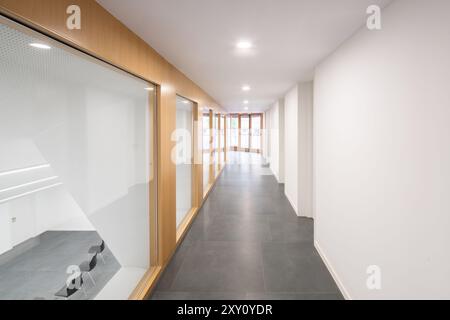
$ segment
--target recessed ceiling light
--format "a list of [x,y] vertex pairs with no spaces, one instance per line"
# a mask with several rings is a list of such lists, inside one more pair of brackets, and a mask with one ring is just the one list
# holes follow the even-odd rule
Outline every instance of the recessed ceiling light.
[[249,104],[249,102],[250,101],[246,100],[242,103],[247,104]]
[[48,45],[40,43],[32,43],[29,45],[35,48],[48,50],[52,48]]
[[252,88],[248,85],[244,85],[242,88],[243,91],[250,91],[251,89]]
[[250,49],[252,47],[252,43],[248,41],[244,40],[242,40],[238,42],[236,46],[239,49]]

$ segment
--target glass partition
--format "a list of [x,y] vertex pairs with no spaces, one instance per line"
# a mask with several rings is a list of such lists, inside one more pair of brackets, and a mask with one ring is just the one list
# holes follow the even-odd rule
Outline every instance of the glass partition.
[[259,114],[252,114],[251,117],[251,150],[255,152],[261,152],[261,132],[262,116]]
[[239,115],[235,114],[233,115],[231,115],[231,120],[230,118],[231,123],[230,138],[230,147],[234,150],[236,150],[239,146]]
[[225,130],[226,132],[225,125],[225,115],[220,115],[220,165],[223,167],[225,163]]
[[232,116],[228,115],[226,117],[226,147],[225,145],[226,151],[226,163],[229,163],[230,161],[231,147],[230,149],[231,137],[231,117]]
[[220,169],[220,126],[219,128],[220,122],[220,114],[214,113],[213,121],[213,128],[214,152],[213,150],[214,158],[214,164],[215,176],[219,175]]
[[244,149],[244,151],[250,148],[250,120],[249,115],[245,114],[246,115],[242,114],[241,117],[241,134],[240,132],[241,143],[240,148]]
[[210,172],[211,144],[210,146],[211,141],[210,114],[209,110],[203,113],[202,121],[203,143],[203,190],[205,194],[208,190],[208,187],[210,183]]
[[175,139],[177,143],[176,146],[176,217],[177,228],[182,223],[186,216],[191,210],[193,206],[192,183],[193,185],[192,176],[193,168],[192,164],[193,150],[193,116],[194,104],[190,101],[177,95],[176,106],[176,126]]
[[156,87],[152,85],[5,19],[0,19],[0,271],[0,299],[127,299],[151,266],[152,258],[156,253],[150,245],[155,227],[156,194],[154,132]]

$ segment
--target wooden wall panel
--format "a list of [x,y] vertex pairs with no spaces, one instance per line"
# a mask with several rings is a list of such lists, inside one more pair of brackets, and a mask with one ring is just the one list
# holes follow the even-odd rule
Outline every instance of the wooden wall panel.
[[[176,246],[176,205],[174,192],[176,184],[176,169],[171,160],[171,151],[175,144],[171,139],[171,133],[176,127],[176,94],[179,94],[197,103],[200,110],[207,107],[218,112],[223,112],[218,104],[205,92],[197,85],[168,62],[146,43],[110,14],[94,0],[0,0],[0,12],[27,25],[76,48],[125,70],[144,79],[159,85],[158,120],[158,168],[159,174],[158,189],[159,193],[158,202],[158,219],[159,261],[162,266],[171,256]],[[66,11],[68,6],[74,4],[81,7],[82,23],[81,30],[67,30],[66,23],[67,16]]]

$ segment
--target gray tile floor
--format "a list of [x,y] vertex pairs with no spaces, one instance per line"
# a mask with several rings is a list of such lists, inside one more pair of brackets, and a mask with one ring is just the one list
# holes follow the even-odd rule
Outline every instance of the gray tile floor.
[[[69,265],[78,265],[89,257],[88,251],[91,246],[100,244],[101,240],[97,232],[83,231],[79,232],[51,231],[40,236],[40,244],[25,252],[0,266],[0,300],[30,300],[41,299],[52,300],[57,299],[53,294],[63,287],[68,276],[65,271]],[[86,297],[81,291],[75,294],[71,299],[78,300],[93,299],[120,268],[119,263],[107,248],[104,254],[105,264],[99,259],[97,267],[91,272],[96,285],[92,284],[87,276],[85,280]]]
[[261,300],[298,300],[343,299],[331,276],[313,245],[313,220],[304,218],[298,218],[284,195],[283,186],[278,184],[273,176],[264,175],[268,171],[260,165],[234,164],[227,166],[184,240],[160,280],[152,296],[156,300],[202,300],[206,299],[219,300],[225,299],[236,300],[248,299]]

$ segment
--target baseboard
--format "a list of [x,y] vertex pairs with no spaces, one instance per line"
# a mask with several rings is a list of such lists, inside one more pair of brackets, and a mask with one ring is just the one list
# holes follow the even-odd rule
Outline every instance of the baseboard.
[[294,210],[297,216],[299,216],[299,212],[297,207],[293,204],[293,202],[290,198],[286,192],[285,191],[285,195],[288,200],[290,204]]
[[317,251],[324,262],[328,270],[332,276],[343,296],[346,300],[353,300],[344,285],[340,279],[340,278],[332,266],[330,262],[321,248],[317,241],[314,241],[314,244]]
[[182,239],[193,221],[199,210],[199,208],[192,208],[186,215],[183,220],[180,224],[177,229],[176,235],[176,239],[177,243]]
[[278,176],[275,172],[272,167],[269,167],[269,168],[273,174],[278,183],[280,183],[279,177]]

